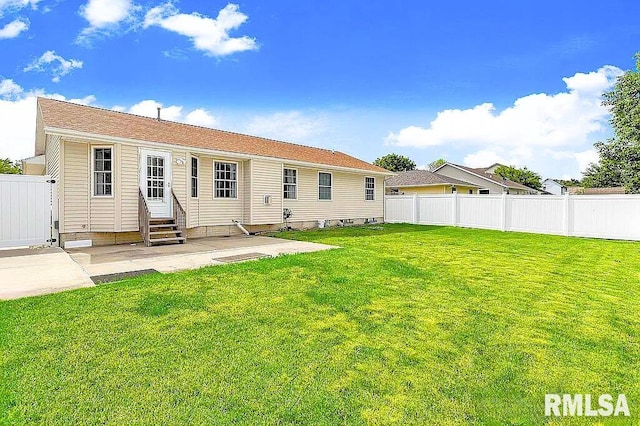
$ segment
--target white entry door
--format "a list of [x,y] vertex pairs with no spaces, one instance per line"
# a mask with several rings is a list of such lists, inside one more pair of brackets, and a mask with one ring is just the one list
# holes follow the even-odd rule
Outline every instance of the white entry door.
[[171,174],[171,153],[163,151],[159,151],[144,149],[140,149],[140,187],[145,198],[152,218],[163,218],[172,216]]

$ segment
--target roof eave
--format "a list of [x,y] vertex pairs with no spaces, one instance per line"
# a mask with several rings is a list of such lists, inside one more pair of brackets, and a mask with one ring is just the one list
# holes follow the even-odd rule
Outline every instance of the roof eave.
[[44,126],[44,130],[45,134],[57,135],[63,137],[80,139],[80,142],[87,142],[94,141],[106,143],[119,143],[131,145],[160,146],[173,148],[203,154],[214,154],[237,157],[245,159],[264,159],[282,162],[289,164],[318,168],[327,168],[354,173],[387,176],[391,176],[395,173],[388,171],[379,171],[346,167],[321,163],[315,163],[283,158],[263,156],[258,155],[202,148],[161,142],[156,142],[125,138],[89,133],[66,129],[48,126]]

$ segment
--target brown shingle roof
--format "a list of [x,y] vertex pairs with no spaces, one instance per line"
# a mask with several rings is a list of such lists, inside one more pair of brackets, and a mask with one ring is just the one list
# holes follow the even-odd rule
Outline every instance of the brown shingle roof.
[[611,187],[595,188],[573,187],[568,187],[568,193],[572,195],[603,195],[622,194],[626,193],[625,187]]
[[398,187],[428,185],[436,185],[440,184],[445,185],[457,185],[475,187],[478,186],[467,182],[424,170],[414,170],[412,171],[401,172],[395,176],[386,179],[385,184],[389,187]]
[[233,153],[238,153],[325,165],[356,169],[379,173],[389,173],[387,170],[340,152],[241,134],[151,118],[99,108],[45,98],[38,98],[38,104],[45,128],[54,128],[104,136],[175,145]]

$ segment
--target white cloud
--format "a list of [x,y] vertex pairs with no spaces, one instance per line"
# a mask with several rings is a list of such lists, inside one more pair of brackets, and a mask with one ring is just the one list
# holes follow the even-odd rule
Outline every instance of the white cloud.
[[84,44],[89,44],[94,36],[101,35],[106,36],[116,31],[122,22],[134,20],[134,14],[139,8],[130,0],[90,0],[79,8],[79,12],[82,17],[87,20],[89,26],[83,29],[77,39],[77,42]]
[[306,116],[298,111],[291,111],[289,112],[280,112],[268,115],[254,117],[247,127],[245,131],[250,134],[286,141],[295,142],[301,142],[318,135],[323,132],[325,128],[323,119],[319,118]]
[[180,122],[206,127],[212,127],[217,124],[217,119],[209,112],[204,109],[200,108],[195,109],[187,113],[183,113],[184,107],[176,105],[166,106],[159,102],[154,100],[145,100],[133,105],[129,108],[118,106],[111,107],[114,111],[127,112],[138,115],[153,118],[157,118],[157,108],[161,107],[161,118],[164,120]]
[[7,98],[13,98],[23,93],[23,89],[11,79],[5,79],[0,82],[0,97]]
[[143,27],[157,26],[190,38],[196,49],[203,51],[208,55],[221,57],[238,52],[259,49],[256,40],[247,36],[235,37],[230,37],[229,32],[237,28],[247,21],[248,16],[240,12],[238,5],[230,3],[221,10],[215,19],[198,13],[187,14],[181,13],[169,2],[151,9],[147,12],[144,20]]
[[585,170],[591,163],[596,163],[599,161],[599,157],[598,152],[594,149],[590,149],[582,152],[578,152],[574,154],[577,161],[581,170]]
[[12,12],[17,11],[29,6],[33,9],[37,9],[37,6],[40,0],[0,0],[0,17],[4,16],[4,12]]
[[477,152],[467,154],[464,161],[467,165],[487,165],[497,161],[517,165],[527,162],[542,163],[545,149],[571,152],[574,160],[582,164],[576,151],[585,147],[596,136],[607,130],[608,110],[601,105],[601,95],[615,84],[616,77],[624,72],[615,66],[605,66],[596,71],[588,73],[577,73],[571,77],[562,78],[568,90],[554,94],[532,94],[515,100],[512,106],[498,112],[492,103],[483,103],[469,109],[450,109],[439,112],[428,127],[410,126],[389,134],[386,139],[387,144],[403,147],[426,148],[436,146],[445,146],[466,150],[476,148]]
[[46,72],[48,68],[53,76],[52,81],[55,82],[59,82],[62,77],[70,73],[73,69],[82,68],[84,62],[74,59],[67,60],[60,56],[55,54],[55,51],[50,50],[44,53],[40,57],[36,59],[29,65],[22,70],[25,72],[33,71]]
[[[67,98],[59,94],[47,94],[41,89],[26,91],[12,80],[6,79],[0,81],[0,158],[8,158],[15,160],[29,157],[34,155],[34,143],[36,112],[36,100],[38,96],[46,96],[62,100]],[[95,97],[91,95],[83,98],[67,99],[67,101],[83,104],[90,104],[95,102]]]
[[18,37],[22,32],[28,30],[29,26],[29,21],[25,19],[18,18],[11,22],[6,24],[0,31],[0,39],[10,39]]
[[209,112],[201,108],[192,111],[186,115],[185,120],[186,123],[206,127],[214,127],[218,121]]

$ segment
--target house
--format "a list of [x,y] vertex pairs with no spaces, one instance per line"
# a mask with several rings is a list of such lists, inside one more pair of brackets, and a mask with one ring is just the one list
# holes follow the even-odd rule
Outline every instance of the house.
[[401,172],[394,176],[387,178],[385,182],[386,194],[390,195],[401,194],[407,195],[418,194],[442,194],[458,192],[458,193],[471,194],[477,193],[479,186],[470,183],[443,175],[425,170],[413,170],[411,171]]
[[182,241],[187,237],[221,236],[241,232],[237,223],[250,232],[279,229],[284,221],[284,212],[289,213],[288,225],[297,228],[317,226],[319,221],[331,223],[359,223],[384,220],[384,180],[391,172],[340,152],[162,120],[159,113],[157,119],[38,97],[36,123],[35,158],[46,166],[40,171],[58,181],[59,240],[62,244],[78,240],[96,245],[126,243],[144,240],[146,244]]
[[552,179],[545,179],[542,183],[542,187],[543,191],[553,195],[565,195],[567,192],[567,187],[564,185]]
[[587,188],[574,186],[572,187],[568,187],[567,190],[570,195],[610,195],[625,194],[626,192],[625,187],[614,187],[592,188]]
[[447,162],[434,170],[435,173],[464,181],[478,186],[478,194],[500,194],[505,193],[515,195],[533,195],[540,194],[540,191],[512,181],[495,174],[495,169],[501,164],[495,164],[485,168],[472,168],[452,163]]

